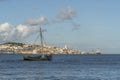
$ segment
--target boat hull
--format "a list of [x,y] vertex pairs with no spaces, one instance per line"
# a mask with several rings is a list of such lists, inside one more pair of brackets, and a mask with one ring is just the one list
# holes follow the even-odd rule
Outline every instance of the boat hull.
[[41,56],[33,56],[35,57],[31,56],[24,56],[24,60],[33,61],[39,61],[37,60],[42,61],[48,61],[52,60],[52,56],[51,55],[47,55],[43,57]]

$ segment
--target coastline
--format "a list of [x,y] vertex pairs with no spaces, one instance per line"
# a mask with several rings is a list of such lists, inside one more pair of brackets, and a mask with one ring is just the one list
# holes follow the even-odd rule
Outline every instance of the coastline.
[[98,49],[97,49],[93,51],[86,52],[86,51],[77,50],[70,48],[66,45],[62,48],[54,46],[48,45],[43,45],[42,47],[39,45],[34,45],[19,43],[9,43],[5,44],[1,44],[0,47],[0,53],[1,53],[5,54],[3,53],[11,54],[101,54],[101,51]]

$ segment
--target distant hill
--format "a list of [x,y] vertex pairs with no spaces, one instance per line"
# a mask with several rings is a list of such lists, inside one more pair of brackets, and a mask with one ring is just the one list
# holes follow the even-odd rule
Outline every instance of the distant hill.
[[2,45],[6,45],[17,46],[23,46],[24,44],[24,43],[12,42],[5,42],[7,43],[3,43]]

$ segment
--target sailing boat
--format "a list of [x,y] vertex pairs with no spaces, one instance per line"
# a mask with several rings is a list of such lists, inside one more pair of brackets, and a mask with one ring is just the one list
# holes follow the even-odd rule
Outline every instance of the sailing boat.
[[[48,61],[52,60],[52,55],[50,54],[42,54],[43,55],[35,56],[24,56],[24,60],[31,60],[29,61],[36,60],[50,60]],[[40,50],[41,53],[44,51],[42,51],[44,46],[43,43],[43,39],[42,30],[40,26],[40,32],[41,44],[41,50],[40,48],[41,52]]]
[[44,61],[51,61],[52,59],[52,55],[48,54],[50,55],[47,54],[46,55],[34,56],[24,56],[24,60],[35,61],[39,61],[37,60]]

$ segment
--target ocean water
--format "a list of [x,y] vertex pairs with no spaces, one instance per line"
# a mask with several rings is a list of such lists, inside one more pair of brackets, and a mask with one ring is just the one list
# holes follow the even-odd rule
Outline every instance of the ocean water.
[[120,55],[118,54],[110,54],[92,55],[53,55],[53,60],[51,61],[24,61],[23,59],[23,55],[13,54],[0,54],[0,80],[120,80]]

